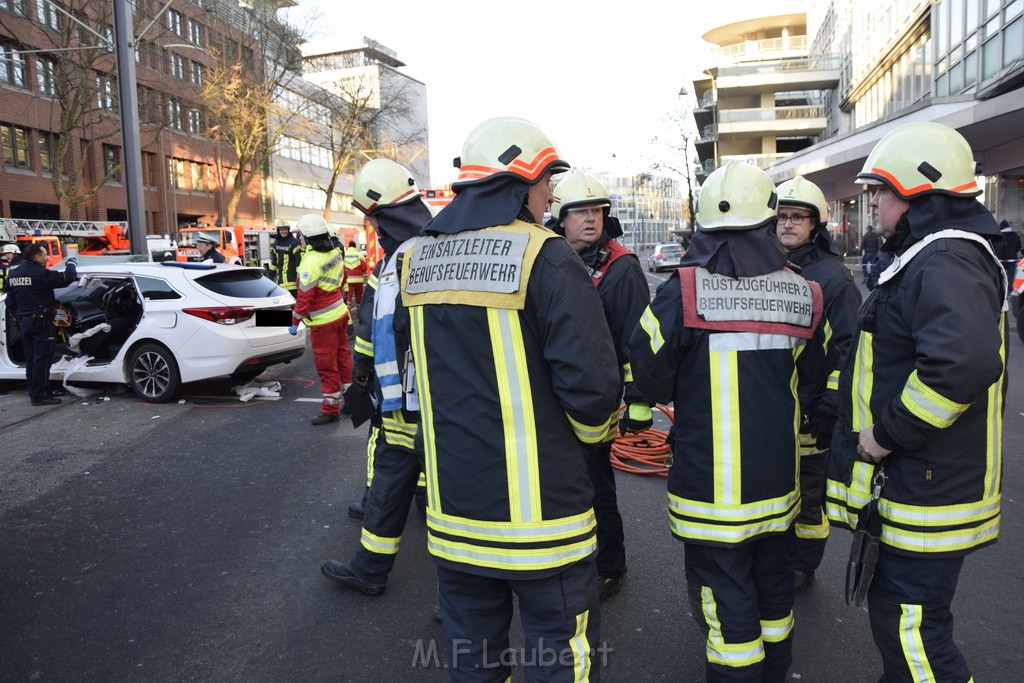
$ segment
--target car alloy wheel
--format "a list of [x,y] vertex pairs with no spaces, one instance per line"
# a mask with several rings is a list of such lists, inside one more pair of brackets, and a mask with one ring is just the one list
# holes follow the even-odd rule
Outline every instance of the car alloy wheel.
[[175,398],[181,385],[178,367],[173,355],[163,346],[156,344],[146,344],[133,351],[128,366],[129,375],[128,382],[133,391],[146,400],[157,403],[167,402]]

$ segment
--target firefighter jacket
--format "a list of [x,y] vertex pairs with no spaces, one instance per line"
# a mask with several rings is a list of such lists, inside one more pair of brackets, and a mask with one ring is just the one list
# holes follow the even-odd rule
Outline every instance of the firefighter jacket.
[[361,304],[358,308],[358,318],[355,323],[355,336],[353,362],[354,367],[363,369],[372,370],[374,357],[374,346],[372,334],[373,314],[373,302],[375,297],[379,274],[384,265],[384,261],[378,261],[370,275],[367,281]]
[[68,262],[63,271],[50,270],[32,260],[21,260],[9,273],[7,279],[7,293],[6,308],[19,318],[28,317],[35,313],[46,313],[52,321],[53,305],[55,301],[54,290],[65,287],[75,280],[77,276],[75,262]]
[[345,249],[344,256],[346,277],[349,283],[357,284],[364,282],[366,274],[366,261],[358,248],[349,246]]
[[11,265],[4,263],[0,263],[0,292],[7,292],[7,283],[8,277],[12,269]]
[[347,315],[348,310],[342,296],[345,282],[344,269],[344,254],[335,248],[323,253],[308,246],[303,253],[299,268],[299,275],[295,306],[293,312],[293,318],[296,323],[301,320],[309,327],[313,327],[331,323]]
[[675,403],[676,422],[673,428],[673,461],[669,472],[668,491],[671,533],[683,541],[708,545],[735,546],[769,534],[787,532],[798,512],[798,431],[801,415],[797,386],[802,383],[818,384],[827,376],[823,334],[819,325],[822,314],[821,288],[787,269],[754,277],[731,278],[699,267],[680,268],[660,287],[629,341],[629,351],[635,384],[651,401]]
[[[803,387],[807,395],[801,396],[801,403],[809,408],[810,413],[821,411],[835,417],[837,410],[837,390],[840,364],[851,345],[856,331],[856,320],[862,297],[849,271],[838,257],[813,239],[808,244],[788,252],[791,263],[799,266],[803,277],[820,285],[823,298],[823,330],[826,346],[828,374],[827,381]],[[811,434],[801,433],[802,453],[818,452]]]
[[[646,402],[643,396],[635,389],[627,352],[629,339],[650,300],[650,290],[638,258],[627,248],[616,241],[608,239],[580,252],[598,292],[615,345],[623,385],[620,389],[625,403]],[[613,425],[605,440],[612,441],[617,437],[617,425]]]
[[271,255],[269,268],[277,283],[284,289],[294,292],[296,287],[298,265],[301,259],[302,250],[299,241],[292,235],[283,238],[276,237]]
[[945,230],[928,235],[897,255],[895,263],[883,275],[859,312],[856,340],[843,366],[839,382],[839,412],[827,474],[826,512],[833,525],[854,529],[860,509],[869,501],[874,465],[860,460],[857,453],[859,432],[873,425],[876,441],[893,452],[882,461],[886,478],[878,505],[882,520],[881,542],[897,553],[934,557],[963,555],[996,540],[1000,518],[1002,427],[1006,350],[1003,271],[986,240],[971,232]]
[[596,521],[592,507],[593,489],[585,467],[586,446],[601,442],[616,417],[618,391],[616,355],[598,295],[578,256],[565,241],[538,225],[517,220],[506,225],[418,238],[406,256],[402,279],[404,303],[409,310],[416,386],[419,397],[428,497],[428,547],[439,563],[459,571],[510,579],[538,578],[555,574],[567,565],[590,557],[596,550]]

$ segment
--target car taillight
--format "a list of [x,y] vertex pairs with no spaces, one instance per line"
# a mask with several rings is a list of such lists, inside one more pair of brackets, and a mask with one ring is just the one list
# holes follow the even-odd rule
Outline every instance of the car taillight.
[[185,313],[220,324],[227,325],[232,325],[240,323],[250,319],[255,315],[255,307],[229,307],[185,308],[181,310]]
[[658,254],[655,256],[656,260],[662,260],[665,258],[663,254]]

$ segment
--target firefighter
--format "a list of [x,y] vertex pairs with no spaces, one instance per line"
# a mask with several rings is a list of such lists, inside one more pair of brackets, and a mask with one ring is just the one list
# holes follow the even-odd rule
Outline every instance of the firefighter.
[[808,394],[801,401],[810,408],[801,421],[800,446],[800,479],[801,507],[795,524],[794,567],[794,590],[799,593],[810,584],[823,556],[829,529],[823,506],[825,470],[836,412],[836,390],[840,365],[854,337],[857,312],[861,303],[861,294],[830,238],[827,228],[829,209],[823,193],[815,184],[799,176],[778,186],[778,224],[775,232],[787,252],[789,261],[799,267],[802,276],[819,284],[822,290],[824,311],[823,322],[829,332],[826,336],[827,367],[830,373],[828,380],[807,388]]
[[315,366],[319,376],[323,398],[320,411],[310,422],[314,425],[322,425],[338,421],[343,391],[351,382],[352,363],[347,332],[349,313],[342,296],[344,284],[344,254],[332,245],[326,221],[320,215],[306,214],[300,218],[297,227],[306,245],[298,268],[299,274],[295,306],[293,312],[293,324],[288,331],[297,335],[299,321],[309,328]]
[[872,634],[881,654],[885,681],[970,681],[971,673],[955,642],[950,606],[965,555],[996,541],[1000,520],[1003,403],[1005,388],[1005,273],[990,245],[1000,232],[994,217],[976,198],[981,194],[971,147],[957,131],[938,123],[919,122],[902,125],[882,137],[869,154],[856,180],[872,187],[871,205],[880,231],[895,258],[863,305],[858,318],[857,334],[839,378],[839,414],[827,473],[826,508],[831,523],[845,528],[868,527],[873,516],[880,522],[878,554],[873,576],[862,572],[856,594],[866,590]]
[[195,240],[196,245],[200,253],[200,262],[211,262],[215,264],[222,264],[226,262],[225,257],[217,250],[218,240],[212,236],[204,232],[196,233]]
[[14,244],[5,244],[0,250],[0,292],[7,292],[7,280],[12,268],[20,261],[21,250]]
[[[383,594],[390,571],[393,567],[421,470],[421,458],[416,447],[419,419],[418,404],[410,385],[403,383],[409,376],[409,338],[408,315],[401,303],[399,278],[403,256],[432,215],[407,169],[388,158],[369,161],[356,175],[353,187],[353,205],[365,214],[378,235],[386,256],[375,271],[375,287],[369,336],[357,336],[353,376],[354,383],[367,389],[372,378],[382,425],[373,436],[376,444],[373,456],[373,476],[365,506],[360,543],[354,558],[348,564],[328,559],[320,568],[327,578],[371,596]],[[361,309],[360,320],[368,317]]]
[[599,298],[580,259],[563,239],[538,224],[551,201],[550,176],[568,167],[544,133],[525,119],[501,117],[481,123],[469,134],[459,158],[454,200],[427,225],[405,258],[402,301],[409,309],[417,395],[419,399],[427,485],[428,545],[437,562],[440,600],[450,676],[454,681],[507,679],[511,674],[510,662],[497,656],[507,648],[514,593],[517,597],[533,676],[547,680],[598,679],[599,612],[593,491],[584,462],[588,448],[599,443],[614,425],[619,387],[616,357]]
[[676,416],[668,490],[671,532],[684,543],[685,570],[691,611],[706,638],[706,676],[709,681],[784,681],[792,658],[793,572],[789,549],[791,526],[800,506],[797,479],[799,397],[796,384],[817,383],[826,375],[820,289],[787,268],[787,254],[771,233],[776,221],[777,196],[771,179],[757,167],[732,161],[712,173],[703,186],[697,209],[696,232],[680,267],[661,285],[630,340],[629,351],[635,386],[653,402],[675,402]]
[[50,367],[53,358],[55,302],[54,290],[65,287],[77,278],[76,259],[72,257],[65,260],[65,271],[51,271],[46,268],[48,253],[43,243],[31,243],[25,249],[23,259],[9,274],[7,280],[7,308],[17,319],[25,361],[27,388],[32,406],[58,405],[62,400],[51,395],[47,390]]
[[294,294],[296,289],[297,269],[301,256],[301,246],[298,239],[292,234],[287,221],[279,221],[276,227],[276,235],[270,261],[270,272],[275,281],[284,289]]
[[[641,432],[653,425],[652,407],[633,386],[626,348],[630,336],[650,300],[650,291],[638,258],[614,239],[622,235],[618,221],[609,216],[611,204],[607,191],[596,178],[578,171],[567,175],[559,181],[554,190],[551,225],[581,257],[598,291],[615,346],[619,365],[620,392],[627,406],[620,424],[623,431]],[[617,434],[613,428],[592,450],[587,460],[589,474],[595,490],[593,505],[597,520],[599,595],[602,602],[619,591],[627,570],[622,519],[617,506],[615,478],[610,458],[612,445]]]
[[345,254],[345,264],[346,276],[349,287],[349,301],[353,302],[357,305],[361,304],[364,282],[366,277],[367,269],[366,259],[357,247],[355,241],[349,241]]

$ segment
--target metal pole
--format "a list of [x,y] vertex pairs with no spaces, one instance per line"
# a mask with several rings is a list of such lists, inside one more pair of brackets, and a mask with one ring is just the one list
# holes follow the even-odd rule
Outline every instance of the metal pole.
[[136,254],[146,254],[146,229],[142,180],[141,150],[135,64],[131,16],[126,0],[113,0],[113,10],[115,43],[114,50],[117,68],[122,142],[122,165],[131,253]]

